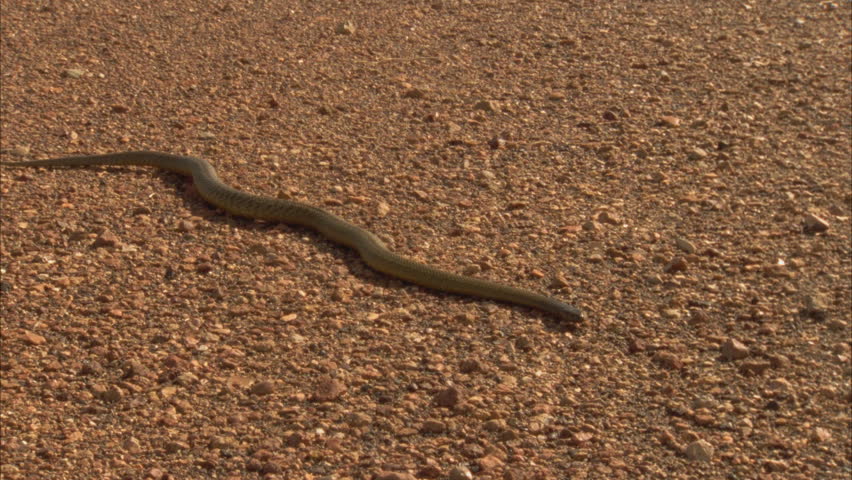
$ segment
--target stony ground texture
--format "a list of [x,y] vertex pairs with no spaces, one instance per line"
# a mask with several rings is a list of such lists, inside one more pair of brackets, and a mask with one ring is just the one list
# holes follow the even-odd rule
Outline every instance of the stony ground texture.
[[395,250],[441,267],[548,293],[582,307],[588,320],[574,331],[532,310],[427,291],[371,271],[351,252],[310,231],[231,217],[205,204],[186,178],[145,168],[0,169],[2,196],[2,407],[2,478],[396,479],[743,478],[846,479],[852,472],[850,431],[851,181],[850,3],[845,1],[651,1],[636,2],[479,0],[387,1],[88,1],[25,2],[2,0],[2,161],[144,149],[201,156],[216,164],[224,180],[252,192],[310,202],[373,230]]

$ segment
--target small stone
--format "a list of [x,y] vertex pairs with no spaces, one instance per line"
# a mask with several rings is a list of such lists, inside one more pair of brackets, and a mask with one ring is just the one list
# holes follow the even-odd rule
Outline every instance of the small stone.
[[813,214],[807,214],[803,221],[803,231],[806,233],[819,233],[827,231],[831,225],[828,222],[820,217]]
[[476,462],[479,467],[481,472],[487,472],[498,468],[503,465],[504,462],[499,458],[493,455],[486,455],[486,456],[479,458]]
[[687,457],[691,460],[696,461],[709,462],[713,457],[715,449],[710,443],[704,440],[697,440],[688,445],[685,452]]
[[681,124],[681,119],[677,117],[673,116],[664,116],[660,118],[659,124],[669,128],[679,127]]
[[832,437],[831,431],[821,427],[816,427],[811,435],[811,439],[816,442],[825,442],[829,441]]
[[582,224],[582,228],[584,231],[588,231],[593,232],[599,231],[602,229],[602,225],[594,220],[590,220]]
[[825,321],[828,316],[828,307],[826,299],[821,295],[808,295],[805,300],[805,306],[800,312],[801,315],[806,318],[810,318],[819,321]]
[[688,267],[688,263],[685,258],[681,257],[676,257],[669,261],[664,268],[664,272],[671,274],[686,271]]
[[493,419],[488,421],[483,424],[483,429],[487,431],[494,432],[498,432],[506,429],[507,425],[505,421],[501,419]]
[[81,69],[67,69],[62,72],[62,76],[69,78],[75,78],[73,79],[81,78],[85,73],[85,71]]
[[674,353],[670,352],[663,351],[659,351],[654,355],[653,360],[664,367],[670,369],[679,370],[684,367],[684,363],[682,359]]
[[494,150],[497,150],[505,147],[507,143],[505,139],[498,136],[495,136],[490,139],[488,143],[489,147]]
[[250,386],[249,393],[260,396],[271,394],[275,390],[273,382],[269,381],[262,381]]
[[580,431],[582,432],[575,432],[571,433],[568,439],[568,443],[573,446],[578,446],[585,445],[595,437],[591,432]]
[[181,232],[188,232],[192,231],[196,228],[195,227],[194,223],[188,220],[180,220],[177,224],[177,230]]
[[793,385],[787,380],[783,378],[777,378],[770,380],[767,384],[767,388],[771,391],[782,394],[790,394],[793,390]]
[[23,339],[27,344],[32,345],[42,345],[46,343],[46,338],[38,334],[32,332],[26,331],[23,335]]
[[115,104],[110,107],[112,112],[115,113],[125,113],[129,112],[130,108],[125,105],[117,104]]
[[474,110],[481,110],[486,112],[493,113],[499,110],[499,105],[497,102],[490,100],[481,100],[474,105]]
[[335,400],[345,393],[347,389],[343,383],[335,379],[326,377],[319,382],[314,392],[313,399],[316,401],[323,402]]
[[11,153],[16,156],[23,157],[25,157],[29,155],[31,151],[31,147],[24,145],[17,145],[12,148]]
[[694,254],[697,250],[696,246],[688,240],[684,238],[677,238],[675,241],[676,246],[681,250],[688,254]]
[[414,99],[423,99],[426,95],[424,91],[420,89],[416,88],[410,88],[403,93],[403,98]]
[[366,426],[372,423],[372,419],[369,415],[359,412],[355,412],[348,414],[345,418],[346,423],[351,426],[358,428]]
[[416,475],[419,480],[424,478],[431,479],[439,478],[443,476],[443,472],[439,466],[434,464],[428,464],[419,470]]
[[483,367],[480,361],[475,359],[467,359],[462,361],[459,368],[461,373],[472,373],[482,371]]
[[770,362],[771,367],[777,369],[781,369],[786,367],[790,365],[790,361],[788,357],[780,354],[769,354],[767,356]]
[[443,390],[437,394],[434,398],[437,405],[448,408],[452,408],[456,406],[460,402],[461,398],[461,394],[460,390],[454,387],[450,387],[444,390]]
[[198,138],[201,140],[213,140],[217,138],[217,136],[215,133],[208,131],[203,131],[198,134]]
[[623,223],[623,219],[618,215],[610,211],[604,210],[597,217],[598,222],[606,223],[612,225],[620,225]]
[[99,235],[93,243],[93,247],[99,248],[100,247],[115,247],[119,242],[118,237],[108,230],[106,230]]
[[122,446],[124,450],[130,453],[138,453],[142,451],[141,445],[138,439],[134,437],[129,437],[123,442]]
[[789,468],[787,463],[782,460],[766,460],[763,464],[764,469],[769,472],[781,472],[785,471]]
[[464,466],[460,465],[451,469],[449,473],[449,480],[472,480],[473,476],[470,470]]
[[102,394],[101,392],[100,398],[105,401],[110,403],[120,401],[124,396],[124,392],[118,387],[114,385],[110,385]]
[[747,357],[749,354],[749,348],[737,340],[730,337],[722,346],[722,354],[725,359],[729,361],[742,359]]
[[750,360],[742,363],[739,368],[740,373],[745,374],[761,374],[771,368],[771,364],[769,361],[759,360]]
[[706,158],[709,155],[707,151],[698,147],[694,147],[688,154],[687,158],[692,161]]
[[421,427],[420,432],[428,434],[436,434],[443,433],[447,428],[445,423],[441,421],[433,419],[430,419],[425,421]]
[[356,29],[355,24],[351,21],[346,21],[337,25],[335,32],[338,34],[347,35],[351,35],[355,33]]
[[383,217],[387,216],[391,209],[390,205],[384,201],[380,201],[377,205],[376,210],[376,212],[379,217]]
[[164,448],[166,452],[171,454],[174,453],[187,450],[189,449],[189,445],[184,442],[178,441],[169,441],[165,443]]
[[414,476],[408,473],[402,472],[380,472],[372,478],[375,480],[417,480]]

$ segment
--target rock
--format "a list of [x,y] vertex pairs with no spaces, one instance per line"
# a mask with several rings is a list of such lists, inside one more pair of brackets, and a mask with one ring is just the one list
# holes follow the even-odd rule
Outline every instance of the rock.
[[326,377],[326,378],[320,380],[314,392],[313,399],[316,401],[323,402],[335,400],[345,393],[347,389],[345,385],[338,380]]
[[663,351],[659,351],[654,355],[653,360],[664,367],[670,369],[681,370],[684,366],[683,360],[674,353],[670,352]]
[[449,475],[449,480],[472,480],[473,476],[470,470],[466,466],[459,465],[450,470]]
[[375,480],[417,480],[414,476],[408,473],[402,472],[380,472],[372,478]]
[[420,432],[428,434],[436,434],[443,433],[447,428],[445,423],[439,420],[430,419],[425,421],[421,427]]
[[46,343],[46,340],[44,336],[31,332],[25,331],[22,336],[24,342],[30,345],[42,345]]
[[682,122],[680,118],[673,116],[664,116],[659,119],[659,124],[663,126],[672,128],[680,126]]
[[115,247],[119,242],[118,237],[108,230],[106,230],[100,234],[93,243],[93,247],[99,248],[100,247]]
[[459,404],[462,395],[459,389],[454,387],[450,387],[440,392],[434,397],[435,403],[439,406],[448,408],[452,408]]
[[686,271],[688,267],[688,263],[685,258],[681,257],[675,257],[667,263],[664,268],[664,272],[671,274]]
[[787,463],[782,460],[766,460],[763,464],[764,469],[769,472],[781,472],[785,471],[789,468]]
[[749,353],[749,348],[737,340],[729,337],[722,346],[721,350],[724,358],[729,361],[742,359],[748,357]]
[[805,306],[800,311],[801,316],[819,321],[825,321],[828,316],[828,308],[826,299],[821,295],[808,295],[805,300]]
[[75,78],[73,79],[81,78],[85,73],[85,71],[81,69],[67,69],[62,72],[62,76],[69,78]]
[[487,455],[480,458],[476,462],[479,467],[481,472],[487,472],[498,468],[503,465],[504,462],[499,458],[493,455]]
[[493,113],[499,110],[499,105],[497,102],[490,100],[481,100],[474,105],[474,110],[481,110],[486,112]]
[[372,417],[366,414],[359,412],[355,412],[348,414],[345,418],[346,423],[351,426],[356,427],[363,427],[368,425],[372,423]]
[[709,462],[713,457],[715,450],[713,446],[708,442],[704,440],[698,440],[689,444],[686,448],[685,454],[689,459],[694,461]]
[[424,91],[420,89],[416,88],[410,88],[403,93],[403,98],[414,99],[423,99],[426,95]]
[[274,383],[270,381],[263,381],[253,384],[248,392],[251,394],[261,396],[271,394],[274,390]]
[[831,440],[832,436],[831,432],[824,428],[820,427],[816,427],[812,432],[810,437],[812,441],[817,442],[826,442]]
[[694,254],[697,250],[696,246],[688,240],[684,238],[677,238],[675,241],[676,246],[681,250],[688,254]]
[[820,217],[813,214],[809,214],[804,217],[803,223],[803,232],[811,234],[824,232],[829,229],[830,225],[828,222]]
[[461,373],[472,373],[482,371],[483,367],[480,361],[475,359],[465,359],[460,363],[459,369]]
[[351,35],[355,33],[356,29],[355,24],[351,21],[346,21],[338,24],[335,30],[336,34],[347,35]]

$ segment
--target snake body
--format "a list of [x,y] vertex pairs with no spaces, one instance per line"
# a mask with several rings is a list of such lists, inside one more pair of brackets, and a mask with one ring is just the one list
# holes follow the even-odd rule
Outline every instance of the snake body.
[[356,250],[368,266],[382,273],[435,290],[490,299],[534,308],[551,314],[560,320],[574,323],[582,321],[582,315],[577,308],[550,297],[529,291],[484,280],[451,273],[413,261],[390,251],[376,235],[324,210],[303,203],[255,195],[232,188],[220,180],[213,166],[204,159],[153,152],[139,151],[96,155],[72,156],[53,159],[7,163],[2,165],[25,167],[92,166],[100,165],[151,166],[192,177],[197,190],[206,201],[234,215],[303,226],[316,230],[332,241]]

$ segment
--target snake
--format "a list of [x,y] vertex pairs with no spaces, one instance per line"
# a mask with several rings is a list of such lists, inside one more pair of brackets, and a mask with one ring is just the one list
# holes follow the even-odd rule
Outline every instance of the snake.
[[236,189],[221,181],[214,167],[205,159],[148,151],[133,151],[107,154],[69,156],[52,159],[15,162],[4,162],[3,166],[20,167],[132,166],[150,166],[191,177],[200,196],[209,203],[233,215],[306,227],[315,230],[333,242],[354,249],[368,266],[381,273],[430,289],[449,293],[476,297],[533,308],[549,314],[559,321],[575,324],[581,322],[584,317],[579,309],[555,298],[530,291],[482,279],[456,274],[420,263],[393,252],[373,233],[322,209],[299,202],[257,195]]

